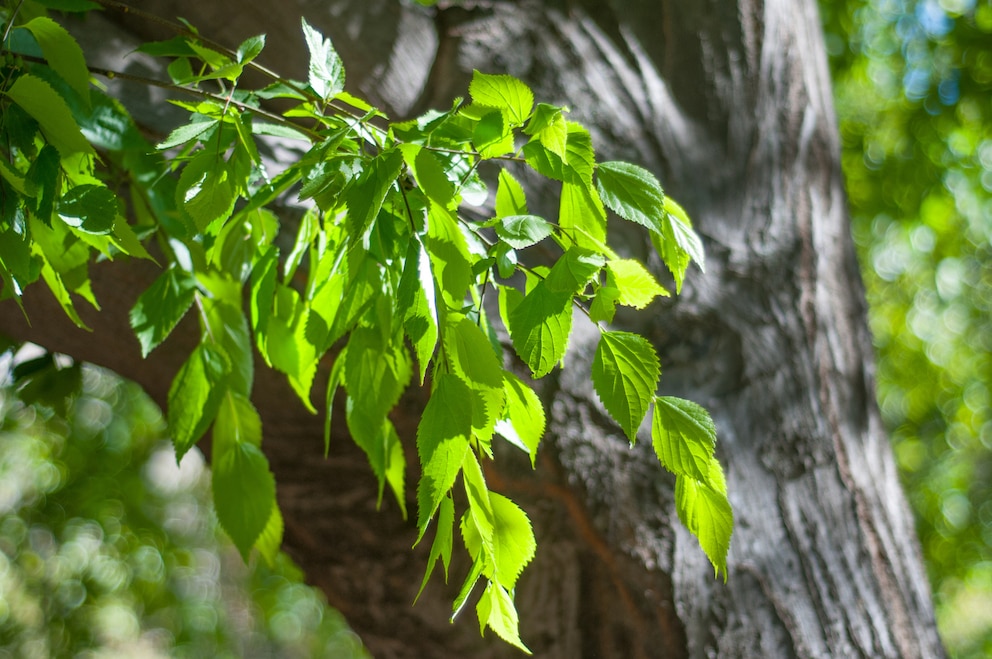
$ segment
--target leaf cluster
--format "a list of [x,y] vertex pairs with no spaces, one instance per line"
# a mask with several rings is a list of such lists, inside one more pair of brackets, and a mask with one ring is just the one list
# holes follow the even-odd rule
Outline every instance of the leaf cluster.
[[[652,405],[651,437],[660,461],[679,477],[676,498],[679,517],[698,538],[718,573],[725,570],[732,520],[722,469],[714,457],[715,429],[706,411],[690,402],[655,396],[661,364],[652,344],[639,335],[607,329],[618,305],[641,309],[668,292],[643,264],[613,252],[607,237],[607,212],[643,226],[680,290],[690,261],[703,265],[702,247],[687,216],[646,169],[625,162],[597,162],[589,132],[560,107],[537,102],[523,81],[475,71],[466,98],[410,121],[390,123],[382,113],[345,91],[345,70],[330,41],[303,20],[310,60],[305,81],[286,80],[255,64],[266,38],[254,36],[232,51],[206,41],[187,25],[171,40],[143,45],[145,53],[170,58],[171,85],[194,99],[172,101],[190,116],[152,150],[119,104],[90,87],[85,63],[72,37],[44,15],[22,23],[9,16],[10,33],[39,48],[45,64],[14,55],[14,41],[0,82],[3,208],[0,242],[3,295],[19,297],[25,286],[42,277],[74,322],[82,325],[72,294],[95,306],[86,270],[95,256],[151,258],[144,245],[153,242],[165,269],[131,309],[131,323],[145,355],[156,349],[187,314],[196,314],[201,340],[177,373],[168,393],[168,424],[179,457],[212,429],[213,489],[218,518],[244,556],[254,547],[271,562],[281,542],[282,522],[262,441],[262,423],[251,399],[254,353],[286,376],[305,407],[317,411],[310,394],[322,360],[330,361],[324,445],[329,448],[332,401],[344,396],[346,427],[369,461],[382,499],[386,486],[406,514],[406,451],[389,414],[413,380],[431,389],[415,438],[420,474],[416,492],[419,538],[437,521],[424,584],[440,559],[447,578],[456,528],[473,564],[452,610],[459,612],[480,580],[486,584],[476,606],[480,624],[523,650],[513,598],[516,581],[535,553],[534,531],[523,509],[488,487],[485,472],[499,438],[535,459],[546,425],[544,408],[531,384],[564,362],[576,313],[585,314],[602,331],[591,374],[598,398],[632,444]],[[558,183],[558,217],[532,214],[519,172],[528,169]],[[300,160],[270,176],[258,144],[273,137],[300,141],[306,150]],[[288,194],[306,206],[290,248],[276,241],[281,222],[270,206]],[[250,91],[239,86],[247,67],[271,75],[270,85]],[[110,184],[125,171],[130,185],[126,200]],[[528,265],[528,252],[551,255],[549,265]],[[530,379],[511,370],[513,354],[528,367]],[[274,98],[291,106],[277,115],[265,105]],[[492,168],[495,191],[483,181],[482,168]],[[498,314],[483,302],[488,294],[498,300]],[[509,334],[509,347],[499,341],[501,327]]]

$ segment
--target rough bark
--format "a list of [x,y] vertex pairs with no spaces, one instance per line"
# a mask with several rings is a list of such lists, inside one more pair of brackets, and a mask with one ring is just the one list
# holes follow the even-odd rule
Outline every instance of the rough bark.
[[[713,412],[736,520],[726,585],[716,580],[703,554],[674,514],[672,484],[643,441],[633,449],[606,418],[587,378],[596,333],[578,323],[567,368],[544,391],[553,421],[535,473],[512,460],[488,474],[492,486],[523,503],[538,534],[538,554],[516,593],[524,639],[539,657],[942,657],[917,541],[874,401],[871,347],[863,293],[848,229],[830,88],[815,5],[812,0],[566,0],[542,2],[467,2],[433,11],[382,0],[281,3],[243,0],[235,3],[145,2],[141,6],[164,15],[181,14],[227,44],[263,30],[269,34],[267,64],[301,78],[306,66],[298,13],[331,35],[349,70],[349,84],[401,117],[464,93],[472,68],[507,71],[528,81],[540,99],[571,104],[574,116],[591,127],[600,156],[631,159],[653,170],[693,217],[707,247],[707,272],[693,272],[679,300],[620,322],[653,338],[663,359],[663,391],[697,401]],[[452,589],[435,583],[412,608],[427,548],[409,551],[416,532],[389,502],[374,512],[374,481],[362,456],[337,428],[329,460],[321,459],[320,418],[308,416],[279,376],[260,370],[256,390],[286,526],[286,548],[349,620],[377,657],[502,657],[516,654],[490,637],[482,641],[472,616],[447,624]],[[187,326],[143,363],[126,323],[127,308],[155,273],[150,267],[113,264],[94,268],[97,293],[104,305],[92,337],[69,327],[45,292],[33,291],[27,307],[35,326],[28,328],[15,308],[4,302],[0,330],[105,365],[142,383],[160,403],[195,329]],[[415,392],[405,398],[395,419],[411,441],[421,399]],[[649,250],[635,238],[625,248],[646,259]],[[467,566],[455,564],[452,579],[456,588]],[[147,35],[148,26],[130,19],[129,29]]]

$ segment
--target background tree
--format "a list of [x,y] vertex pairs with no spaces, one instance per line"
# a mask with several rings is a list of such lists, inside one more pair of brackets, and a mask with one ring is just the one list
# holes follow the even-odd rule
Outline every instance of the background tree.
[[[679,302],[638,329],[650,331],[665,364],[664,388],[707,404],[716,419],[739,527],[729,558],[734,579],[725,587],[712,582],[694,541],[673,521],[671,482],[626,444],[605,417],[587,381],[567,371],[545,392],[554,426],[535,476],[524,470],[489,474],[495,485],[527,503],[542,551],[517,593],[525,637],[541,656],[622,656],[775,655],[935,656],[940,653],[912,529],[871,395],[870,355],[857,272],[846,228],[829,91],[815,8],[808,3],[666,4],[645,3],[548,5],[499,3],[397,12],[391,3],[333,4],[339,34],[327,26],[346,61],[358,61],[358,87],[396,115],[439,104],[467,87],[469,70],[498,64],[530,81],[545,99],[582,98],[599,152],[633,158],[658,172],[669,189],[678,190],[708,243],[708,275],[685,289]],[[458,652],[493,657],[506,649],[481,645],[471,626],[442,626],[449,597],[429,589],[416,609],[408,609],[424,558],[408,555],[413,532],[394,515],[369,516],[376,495],[359,458],[338,442],[329,462],[318,462],[320,422],[279,402],[290,393],[282,380],[261,372],[253,396],[273,403],[262,410],[285,517],[288,547],[381,656],[436,656]],[[53,322],[28,330],[13,312],[3,319],[3,329],[135,377],[161,402],[190,332],[177,334],[144,364],[117,344],[107,348]],[[128,336],[126,312],[155,271],[115,263],[94,271],[93,286],[105,310],[87,321],[101,336]],[[262,14],[271,40],[286,29],[265,10],[244,2],[240,19]],[[25,300],[31,317],[49,317],[44,299]],[[205,27],[213,22],[190,7],[182,13]],[[630,252],[643,255],[645,247],[631,240]],[[408,438],[414,423],[396,425]]]

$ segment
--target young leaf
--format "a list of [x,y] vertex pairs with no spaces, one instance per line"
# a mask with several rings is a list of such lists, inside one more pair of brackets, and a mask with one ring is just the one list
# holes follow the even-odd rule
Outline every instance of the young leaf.
[[472,389],[472,424],[476,438],[483,442],[488,442],[505,405],[505,395],[503,389],[503,370],[486,336],[478,326],[467,318],[451,314],[444,334],[445,354],[450,363],[452,372]]
[[301,19],[303,31],[310,54],[308,81],[311,87],[318,96],[326,101],[343,90],[345,81],[345,73],[343,65],[330,40],[324,38],[322,34],[309,25],[305,19]]
[[525,133],[534,136],[547,150],[561,158],[563,162],[567,162],[567,146],[568,128],[562,108],[543,103],[539,103],[535,109],[534,113],[524,130]]
[[250,37],[240,44],[237,50],[236,57],[236,61],[242,65],[254,59],[260,54],[264,47],[266,38],[265,34],[261,34]]
[[592,365],[592,380],[596,393],[610,414],[622,428],[632,444],[636,441],[637,430],[647,412],[660,376],[660,364],[654,349],[648,341],[639,335],[620,331],[609,332],[603,331]]
[[270,246],[256,263],[251,273],[250,304],[252,329],[258,351],[268,365],[273,366],[267,348],[268,342],[268,327],[273,307],[278,265],[279,249],[274,246]]
[[567,350],[572,318],[571,311],[572,293],[551,291],[543,280],[524,297],[508,315],[508,328],[515,351],[530,368],[535,378],[540,378],[549,373],[561,360]]
[[662,234],[652,234],[652,240],[659,254],[672,274],[676,284],[677,292],[681,292],[681,288],[686,270],[691,260],[695,260],[701,270],[705,270],[704,254],[701,242],[684,210],[674,201],[666,197],[665,202],[665,215]]
[[260,448],[262,440],[262,427],[260,417],[255,407],[247,397],[236,393],[228,392],[221,402],[214,423],[212,431],[212,450],[215,455],[219,455],[241,442],[247,442]]
[[4,93],[19,106],[38,122],[45,136],[64,158],[76,153],[95,154],[94,150],[87,139],[83,135],[66,102],[48,83],[37,77],[29,74],[25,74],[18,77]]
[[570,238],[576,245],[608,255],[609,251],[605,249],[607,218],[601,199],[595,189],[582,185],[564,182],[561,189],[559,213],[559,224],[562,234]]
[[210,150],[204,149],[199,152],[183,169],[176,187],[176,203],[184,208],[193,220],[198,231],[203,232],[214,221],[229,216],[237,198],[237,194],[232,172],[227,162]]
[[505,417],[497,423],[495,431],[519,448],[529,453],[533,468],[538,447],[546,426],[545,414],[542,403],[535,392],[512,373],[505,371],[503,375],[506,400]]
[[597,186],[602,201],[619,216],[625,219],[643,225],[661,236],[665,217],[664,205],[665,197],[662,188],[655,177],[648,170],[632,164],[618,161],[599,163],[597,171]]
[[431,547],[423,580],[415,600],[419,599],[439,558],[441,559],[446,583],[448,578],[448,574],[453,546],[454,506],[450,496],[445,496],[441,501],[439,506],[435,537]]
[[657,296],[669,296],[668,291],[658,284],[656,280],[641,263],[633,259],[615,259],[607,262],[608,278],[608,286],[612,286],[617,289],[619,293],[616,299],[620,304],[638,309],[643,309]]
[[496,108],[503,112],[511,124],[519,125],[524,123],[531,112],[534,100],[532,91],[521,81],[509,75],[490,75],[481,73],[475,70],[469,88],[470,95],[475,104]]
[[400,151],[394,149],[382,153],[372,160],[358,179],[345,194],[348,209],[349,225],[354,241],[363,237],[377,215],[390,188],[394,184],[402,169],[403,159]]
[[398,313],[403,319],[404,330],[413,345],[419,366],[420,382],[424,382],[428,365],[434,354],[438,338],[438,325],[434,283],[429,256],[419,239],[413,238],[410,242],[397,297]]
[[501,169],[498,176],[498,184],[495,203],[496,217],[504,217],[514,215],[528,215],[527,204],[524,190],[518,181],[506,169]]
[[436,381],[435,388],[424,410],[417,432],[417,446],[423,472],[418,487],[418,526],[422,537],[430,519],[443,498],[451,488],[461,468],[464,457],[469,448],[469,439],[472,429],[472,391],[457,375],[441,374]]
[[726,492],[726,485],[722,470],[718,461],[712,459],[706,482],[701,482],[687,476],[678,476],[676,480],[675,499],[678,516],[682,522],[698,539],[701,547],[713,565],[717,578],[722,571],[726,582],[727,574],[726,560],[733,530],[733,513]]
[[212,485],[214,502],[218,521],[231,538],[245,561],[250,550],[265,529],[276,506],[274,478],[269,469],[268,461],[258,447],[248,442],[239,442],[212,458]]
[[656,397],[652,425],[652,440],[655,451],[663,466],[676,475],[686,475],[700,481],[705,481],[708,477],[715,447],[716,431],[714,423],[704,408],[690,401],[672,397]]
[[171,384],[167,399],[167,419],[178,461],[204,433],[216,415],[227,389],[227,380],[230,370],[228,359],[218,347],[202,342],[193,352],[181,368]]
[[101,185],[86,184],[76,186],[63,195],[57,206],[57,213],[66,224],[86,233],[101,235],[108,234],[112,231],[117,214],[117,198],[109,189]]
[[267,523],[262,532],[256,540],[254,546],[265,561],[267,566],[271,569],[274,565],[279,553],[283,539],[284,527],[283,519],[280,511],[278,505],[273,505],[271,514]]
[[500,638],[529,655],[533,653],[523,644],[519,636],[519,624],[518,615],[511,597],[504,588],[497,583],[490,582],[487,586],[477,605],[477,613],[480,623],[480,627],[489,626]]
[[494,519],[494,554],[493,558],[494,566],[493,574],[497,582],[509,590],[513,589],[524,567],[533,559],[536,549],[536,542],[531,524],[525,512],[509,499],[495,492],[489,492],[489,501]]
[[266,347],[272,366],[287,375],[291,385],[301,400],[311,412],[316,412],[310,400],[310,391],[317,365],[317,348],[307,338],[307,319],[310,312],[295,290],[287,286],[276,284],[274,312],[268,321]]
[[501,217],[495,227],[497,235],[514,249],[522,249],[535,244],[552,234],[553,229],[552,225],[542,218],[534,215],[510,215]]
[[167,337],[189,309],[193,302],[196,285],[192,277],[176,267],[170,267],[140,296],[129,314],[131,326],[134,330],[141,345],[142,357],[145,357]]
[[165,150],[180,146],[190,141],[199,137],[207,131],[220,123],[219,120],[198,115],[193,117],[191,121],[172,130],[167,138],[155,147],[160,150]]
[[89,73],[82,50],[74,38],[60,25],[51,19],[43,16],[37,16],[22,26],[31,32],[41,49],[50,67],[57,73],[88,103],[89,95]]

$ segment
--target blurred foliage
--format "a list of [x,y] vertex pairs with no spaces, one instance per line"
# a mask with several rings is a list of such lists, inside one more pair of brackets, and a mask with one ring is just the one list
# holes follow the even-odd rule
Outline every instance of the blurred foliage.
[[871,324],[878,352],[878,395],[917,523],[934,591],[939,625],[950,654],[957,657],[992,657],[992,328],[992,38],[992,0],[822,0],[821,6],[834,76],[837,108],[840,119],[844,168],[870,305]]
[[0,373],[6,374],[0,389],[0,657],[366,657],[360,641],[315,590],[301,583],[301,572],[282,554],[272,567],[253,561],[247,568],[228,540],[221,536],[210,506],[209,478],[201,455],[192,450],[177,469],[173,447],[163,438],[164,423],[158,410],[136,386],[94,368],[78,366],[47,354],[27,358],[23,349],[15,362],[8,350],[0,361]]

